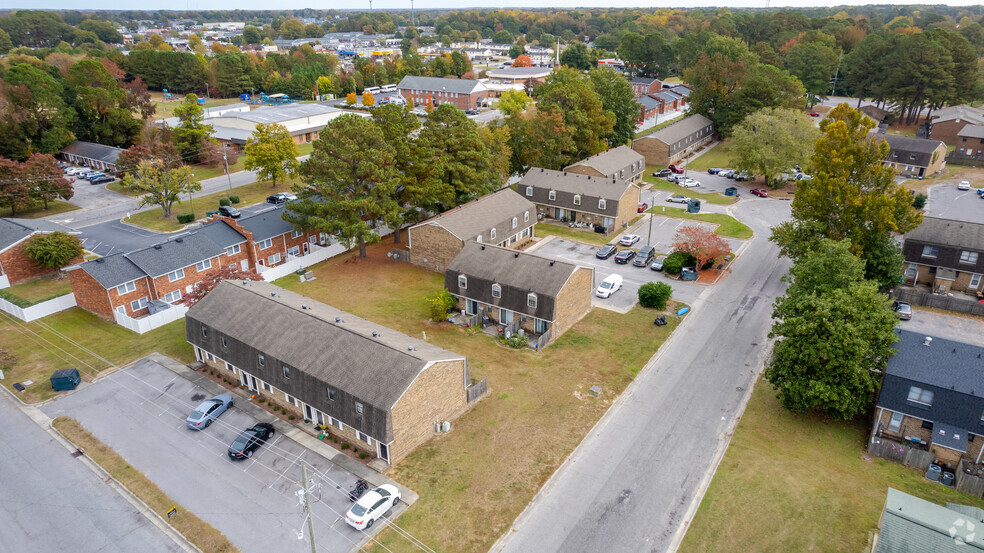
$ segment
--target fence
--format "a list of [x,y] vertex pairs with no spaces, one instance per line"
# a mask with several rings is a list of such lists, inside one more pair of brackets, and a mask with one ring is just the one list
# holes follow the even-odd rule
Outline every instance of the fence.
[[260,274],[266,282],[270,282],[330,258],[345,251],[345,247],[337,243],[327,247],[319,246],[315,244],[310,244],[311,252],[306,255],[300,256],[289,256],[288,260],[284,263],[275,267],[258,267]]
[[979,470],[973,463],[969,462],[965,459],[961,459],[955,474],[955,490],[977,497],[981,497],[984,492],[984,478],[979,474]]
[[164,325],[183,318],[189,307],[179,304],[154,314],[136,319],[115,311],[115,319],[117,324],[126,328],[139,334],[143,334]]
[[480,382],[476,383],[467,388],[467,402],[471,403],[483,396],[487,393],[487,378],[483,378]]
[[552,329],[547,328],[549,329],[545,332],[536,339],[535,343],[537,350],[544,348],[546,344],[550,341],[552,334]]
[[873,437],[869,442],[868,453],[872,455],[898,463],[911,468],[915,468],[921,470],[926,470],[933,460],[932,452],[906,444],[883,438]]
[[75,297],[73,293],[69,293],[25,308],[22,308],[4,299],[0,298],[0,310],[12,315],[26,322],[30,322],[73,307],[77,305]]
[[946,163],[951,163],[956,165],[971,166],[975,166],[984,165],[984,157],[978,156],[971,156],[958,154],[957,152],[952,152],[945,157]]
[[392,258],[395,260],[405,262],[410,262],[410,252],[407,250],[393,248],[392,253]]
[[9,277],[5,274],[1,275],[0,276],[0,289],[4,289],[10,287]]
[[906,288],[902,288],[892,291],[891,296],[897,300],[907,302],[914,305],[925,306],[944,310],[973,315],[984,316],[984,304],[968,299],[962,299],[946,295],[935,294],[928,292]]

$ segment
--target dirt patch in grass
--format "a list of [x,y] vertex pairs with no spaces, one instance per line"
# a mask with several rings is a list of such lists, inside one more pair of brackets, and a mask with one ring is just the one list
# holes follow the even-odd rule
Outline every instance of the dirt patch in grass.
[[[317,279],[301,284],[295,274],[281,279],[277,284],[418,338],[426,334],[427,341],[467,356],[473,379],[489,378],[489,394],[455,422],[451,433],[437,436],[396,465],[390,475],[420,493],[420,500],[399,518],[400,526],[436,550],[484,553],[505,530],[679,323],[677,316],[667,315],[668,325],[660,328],[651,324],[657,312],[637,307],[624,315],[596,308],[541,353],[505,348],[483,334],[472,335],[450,324],[430,325],[424,297],[443,287],[443,275],[389,259],[384,255],[393,245],[386,243],[371,247],[367,260],[348,254],[312,268]],[[398,534],[386,530],[378,540],[392,552],[418,551]],[[599,398],[591,397],[586,391],[595,384],[604,390]],[[358,293],[352,292],[352,282],[358,283]],[[383,551],[379,545],[369,551]]]
[[[179,506],[142,473],[127,463],[125,459],[90,433],[75,420],[67,417],[58,417],[53,422],[54,427],[79,448],[83,449],[88,457],[99,465],[135,495],[183,536],[203,551],[221,553],[239,551],[223,534],[188,510]],[[173,507],[178,508],[172,517],[168,517],[167,512]]]
[[[156,108],[153,118],[159,120],[168,118],[174,116],[174,108],[184,102],[184,95],[177,95],[179,101],[163,102],[163,92],[151,91],[151,99]],[[203,107],[211,107],[239,102],[239,97],[221,99],[219,98],[204,98],[205,102]]]
[[[96,375],[114,364],[120,366],[156,351],[183,362],[194,361],[193,349],[186,341],[184,320],[176,321],[150,332],[140,335],[79,308],[71,308],[28,324],[0,311],[0,348],[12,356],[12,361],[4,371],[5,377],[0,383],[27,403],[40,402],[57,394],[51,388],[49,377],[54,370],[77,367],[85,381],[91,381]],[[13,383],[34,380],[24,392],[13,391]]]
[[35,278],[7,288],[2,291],[11,294],[22,299],[32,305],[38,303],[57,297],[68,294],[72,292],[71,281],[61,274],[56,274]]
[[10,216],[18,218],[31,219],[41,218],[81,209],[77,206],[60,200],[49,200],[47,210],[41,204],[31,207],[17,210],[16,215],[11,215],[8,209],[3,216]]
[[792,414],[780,406],[768,381],[759,380],[736,432],[681,546],[680,553],[708,553],[724,551],[755,553],[786,551],[825,553],[868,550],[869,533],[876,530],[889,486],[940,505],[953,502],[984,507],[984,500],[961,494],[924,478],[920,472],[877,458],[866,458],[865,450],[871,417],[862,417],[855,422],[831,421],[817,416]]

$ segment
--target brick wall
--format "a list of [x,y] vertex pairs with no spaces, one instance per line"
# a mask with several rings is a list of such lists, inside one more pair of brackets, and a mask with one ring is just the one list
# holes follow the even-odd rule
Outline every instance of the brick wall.
[[[153,280],[153,289],[154,297],[150,299],[163,299],[165,295],[176,290],[180,290],[182,298],[187,295],[204,274],[231,263],[226,260],[225,254],[209,258],[210,263],[210,267],[199,272],[194,264],[183,268],[184,273],[184,277],[173,282],[170,281],[167,275],[159,276]],[[242,257],[241,253],[238,257]]]
[[157,298],[153,296],[149,281],[149,277],[143,277],[135,281],[135,291],[120,295],[116,287],[108,290],[111,302],[114,310],[121,305],[125,307],[127,316],[136,317],[144,315],[148,313],[147,307],[134,311],[130,303],[144,296],[149,301]]
[[[964,120],[952,120],[933,124],[930,138],[941,141],[948,145],[961,146],[961,140],[957,134],[970,122]],[[975,140],[969,139],[968,143],[973,142]],[[981,147],[975,145],[975,149]]]
[[462,241],[443,228],[436,225],[431,224],[409,228],[410,259],[412,263],[430,269],[443,272],[450,263],[461,250],[463,246]]
[[465,360],[455,360],[435,363],[420,374],[396,405],[392,408],[392,420],[394,441],[390,448],[391,463],[395,463],[434,436],[434,420],[453,421],[467,409],[467,399],[465,389]]
[[651,138],[641,138],[643,139],[634,140],[632,144],[632,149],[644,156],[647,164],[664,166],[670,164],[669,153],[669,146],[659,140]]
[[477,108],[482,95],[481,92],[475,92],[469,95],[459,93],[457,97],[440,95],[436,92],[432,92],[424,91],[420,93],[412,93],[410,89],[399,89],[401,95],[405,98],[414,106],[422,106],[426,104],[429,98],[433,102],[435,106],[442,104],[451,104],[463,110]]
[[591,268],[583,267],[576,270],[567,283],[556,297],[555,316],[555,326],[551,342],[565,332],[591,310],[591,299],[594,287],[594,273]]
[[[57,273],[60,269],[49,269],[38,266],[24,253],[23,249],[29,242],[31,237],[28,238],[16,244],[0,254],[0,273],[8,276],[11,286],[38,276]],[[83,262],[81,256],[70,261],[69,265]],[[35,233],[32,237],[39,235]]]
[[[883,435],[904,441],[906,436],[917,437],[928,444],[933,442],[933,429],[922,428],[923,420],[916,417],[904,415],[898,432],[887,430],[892,416],[892,411],[885,409],[876,421],[875,428],[881,428]],[[971,434],[973,441],[969,442],[967,453],[962,455],[957,451],[933,445],[930,450],[938,460],[944,463],[948,463],[955,467],[962,456],[974,462],[984,446],[984,439],[979,435]]]
[[638,215],[639,192],[639,187],[632,185],[627,188],[619,200],[618,209],[615,224],[616,227],[615,232],[619,232],[624,229],[623,225],[628,224]]
[[108,291],[91,276],[82,269],[75,269],[67,272],[71,283],[72,289],[79,307],[103,317],[114,320],[113,309]]

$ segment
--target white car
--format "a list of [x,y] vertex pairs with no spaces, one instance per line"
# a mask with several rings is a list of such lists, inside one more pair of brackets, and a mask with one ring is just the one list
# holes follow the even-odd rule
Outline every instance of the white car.
[[620,245],[625,246],[631,246],[636,243],[640,241],[640,236],[633,234],[627,234],[623,235],[619,242]]
[[678,185],[685,188],[697,187],[701,185],[699,181],[690,178],[686,178],[681,181],[678,181]]
[[970,189],[970,185],[969,181],[964,180],[966,181],[961,181],[958,185],[958,190],[968,190]]
[[374,490],[366,492],[349,510],[345,516],[346,523],[358,530],[365,530],[371,528],[375,520],[379,519],[391,508],[399,504],[400,494],[396,487],[388,484],[384,484]]
[[679,203],[686,204],[690,202],[690,198],[685,196],[681,194],[679,194],[668,197],[666,201],[672,203]]
[[622,287],[623,279],[619,274],[611,274],[603,280],[596,290],[596,296],[603,298],[607,298]]

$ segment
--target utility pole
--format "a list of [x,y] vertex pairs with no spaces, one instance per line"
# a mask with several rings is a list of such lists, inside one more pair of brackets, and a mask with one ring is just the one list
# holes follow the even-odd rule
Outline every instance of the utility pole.
[[227,143],[223,145],[223,158],[225,166],[225,170],[227,175],[228,182],[230,193],[232,192],[231,176],[229,170],[227,158],[226,147],[227,149]]
[[317,553],[314,531],[313,518],[310,505],[310,499],[308,487],[308,481],[306,468],[306,464],[302,462],[302,482],[304,497],[305,513],[306,511],[307,517],[308,529],[310,536],[311,549],[312,553]]
[[411,13],[412,25],[415,29],[416,28],[414,11],[413,0],[410,0],[411,6]]

